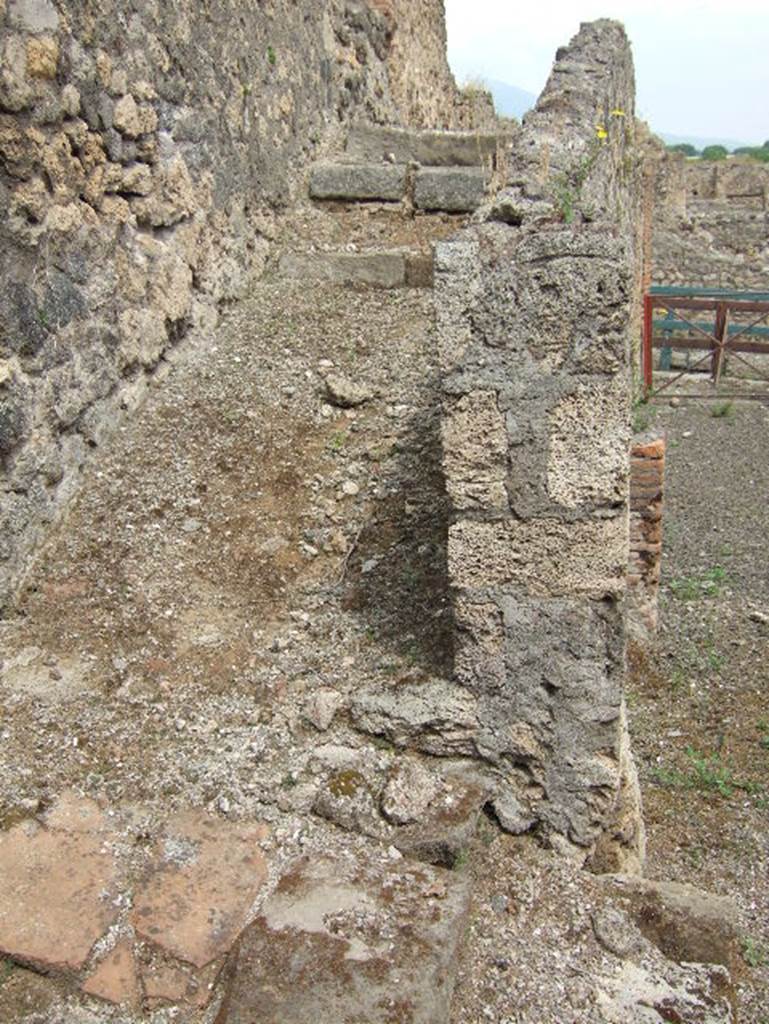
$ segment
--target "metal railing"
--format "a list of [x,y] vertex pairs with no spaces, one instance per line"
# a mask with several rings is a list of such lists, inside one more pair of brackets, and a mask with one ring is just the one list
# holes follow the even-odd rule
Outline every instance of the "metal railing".
[[[769,381],[769,373],[744,359],[744,354],[769,354],[769,326],[760,325],[769,318],[769,292],[745,291],[690,287],[652,286],[644,297],[643,343],[642,352],[644,381],[647,395],[653,391],[653,349],[670,350],[674,348],[687,350],[687,365],[681,372],[658,387],[655,393],[663,390],[688,373],[710,362],[710,374],[714,385],[720,383],[727,355],[747,365],[754,375]],[[688,354],[704,351],[704,355],[691,362]],[[692,319],[708,312],[714,314],[713,319]],[[655,310],[663,314],[655,318]]]

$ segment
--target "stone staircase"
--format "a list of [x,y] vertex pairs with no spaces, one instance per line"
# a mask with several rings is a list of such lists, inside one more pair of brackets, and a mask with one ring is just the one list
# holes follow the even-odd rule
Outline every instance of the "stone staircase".
[[301,242],[282,252],[277,263],[277,276],[354,286],[379,288],[428,287],[432,284],[432,240],[453,232],[493,193],[500,178],[510,137],[490,133],[405,130],[360,124],[350,131],[344,151],[334,160],[315,164],[310,170],[308,192],[316,208],[325,208],[328,213],[341,219],[354,207],[406,222],[421,221],[421,242],[412,239],[407,244],[389,245],[372,237],[358,244],[350,242],[318,248],[316,231],[311,246]]

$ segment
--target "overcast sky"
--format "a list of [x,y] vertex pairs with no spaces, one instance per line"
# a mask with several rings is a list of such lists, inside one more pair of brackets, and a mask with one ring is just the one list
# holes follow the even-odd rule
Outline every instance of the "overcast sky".
[[582,21],[608,16],[624,22],[633,46],[637,83],[637,112],[654,130],[684,135],[722,136],[757,144],[769,139],[769,0],[706,0],[602,0],[446,0],[450,63],[460,83],[467,77],[495,78],[538,94],[544,85],[557,47],[568,42]]

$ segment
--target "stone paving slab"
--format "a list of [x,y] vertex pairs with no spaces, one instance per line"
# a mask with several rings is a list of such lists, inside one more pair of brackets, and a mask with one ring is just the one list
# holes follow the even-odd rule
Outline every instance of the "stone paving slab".
[[289,253],[280,258],[279,271],[280,276],[318,282],[323,281],[341,285],[383,288],[387,289],[401,287],[406,284],[407,268],[406,255],[402,252],[348,253],[330,253],[311,254]]
[[216,1024],[308,1024],[340,1024],[343,1020],[376,1024],[444,1024],[448,1017],[457,949],[462,936],[469,902],[469,887],[464,875],[393,856],[372,847],[371,856],[349,854],[346,859],[307,859],[285,876],[253,925],[243,935],[233,976]]
[[97,966],[87,979],[82,988],[87,995],[92,995],[112,1003],[138,1008],[141,1001],[141,991],[137,967],[131,942],[126,939],[117,944]]
[[407,163],[412,160],[426,166],[481,166],[494,159],[499,143],[505,144],[506,138],[490,133],[468,132],[452,132],[433,130],[417,131],[368,125],[359,125],[350,130],[347,143],[346,156],[361,161],[380,161],[387,158],[394,159],[398,163]]
[[169,821],[164,836],[156,844],[154,859],[149,875],[137,888],[130,921],[139,936],[183,961],[202,968],[227,952],[245,925],[254,902],[267,876],[266,863],[257,843],[266,836],[263,827],[230,823],[201,812],[192,811],[180,814]]

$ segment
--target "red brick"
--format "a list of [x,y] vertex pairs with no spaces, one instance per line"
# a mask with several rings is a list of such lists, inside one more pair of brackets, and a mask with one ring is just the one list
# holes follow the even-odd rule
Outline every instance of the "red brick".
[[666,447],[665,438],[659,438],[652,441],[632,445],[631,450],[632,456],[653,459],[660,459],[664,458]]

